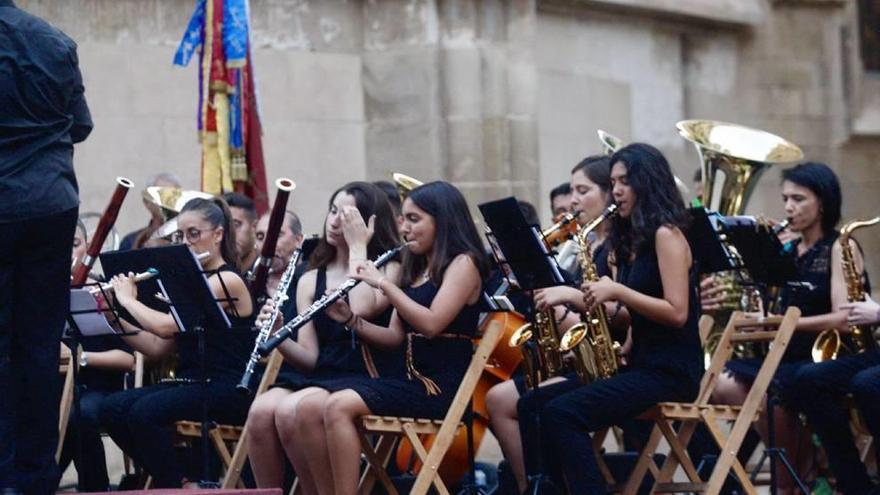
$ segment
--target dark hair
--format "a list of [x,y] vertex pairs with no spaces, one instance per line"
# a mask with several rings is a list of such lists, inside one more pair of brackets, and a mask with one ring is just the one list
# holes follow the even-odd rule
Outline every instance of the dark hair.
[[231,220],[231,215],[228,204],[220,197],[216,196],[210,199],[195,198],[187,202],[179,213],[192,212],[197,212],[214,228],[223,227],[223,237],[221,241],[221,256],[226,263],[233,265],[236,269],[240,270],[239,261],[235,240],[235,233],[230,224]]
[[77,220],[76,228],[82,235],[84,242],[84,243],[88,244],[88,236],[86,227],[83,221],[79,218]]
[[[481,280],[488,275],[488,262],[481,241],[464,197],[456,187],[446,181],[435,181],[420,186],[411,191],[407,199],[411,201],[419,208],[433,217],[436,228],[430,277],[439,284],[448,266],[457,255],[465,254],[470,257],[480,272]],[[405,287],[413,284],[427,267],[427,259],[423,256],[414,255],[409,251],[404,251],[401,285]]]
[[[333,201],[341,191],[354,196],[356,207],[366,223],[371,216],[375,215],[374,233],[367,247],[367,255],[370,259],[374,259],[384,252],[396,246],[400,243],[397,227],[391,207],[383,191],[373,184],[366,182],[358,181],[349,183],[335,191],[328,202],[328,210],[333,206]],[[326,241],[326,223],[325,221],[324,231],[309,260],[309,268],[324,268],[336,258],[336,249]]]
[[550,199],[551,203],[558,196],[571,194],[571,190],[570,183],[566,182],[553,188],[550,193]]
[[825,164],[816,162],[805,162],[782,171],[781,176],[783,181],[789,181],[812,191],[820,201],[821,223],[823,232],[826,236],[833,231],[840,220],[842,197],[839,181],[833,170]]
[[571,169],[572,176],[577,172],[582,172],[589,180],[597,185],[603,193],[607,193],[611,190],[610,173],[610,160],[608,156],[600,155],[593,155],[585,158]]
[[540,223],[536,209],[532,204],[526,201],[518,200],[518,204],[519,208],[526,220],[529,225],[539,225]]
[[376,181],[372,183],[380,188],[385,193],[396,216],[401,214],[402,204],[399,192],[394,184],[389,181]]
[[610,157],[610,167],[621,161],[626,167],[627,182],[634,192],[636,200],[629,218],[614,217],[609,238],[617,260],[628,260],[633,253],[640,253],[647,249],[653,248],[656,231],[663,226],[676,227],[684,231],[689,220],[680,191],[676,185],[669,163],[658,149],[650,145],[642,143],[633,143],[618,150]]
[[239,208],[245,210],[250,220],[253,221],[257,219],[257,214],[254,202],[249,198],[241,193],[233,192],[222,194],[222,197],[229,207]]

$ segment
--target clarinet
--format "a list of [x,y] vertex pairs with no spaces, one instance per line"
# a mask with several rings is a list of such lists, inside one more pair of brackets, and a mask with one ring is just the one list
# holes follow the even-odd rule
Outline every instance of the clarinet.
[[[264,357],[277,347],[297,330],[311,320],[318,314],[338,300],[342,298],[361,281],[350,277],[333,291],[321,297],[295,318],[285,325],[277,332],[266,340],[258,345],[258,353]],[[380,268],[395,257],[408,244],[403,244],[385,252],[374,261],[375,268]]]
[[287,292],[291,283],[293,281],[298,262],[301,256],[301,249],[297,249],[293,254],[288,265],[282,275],[272,299],[273,305],[273,311],[260,328],[259,332],[256,338],[255,345],[245,369],[240,382],[236,388],[243,393],[250,393],[250,381],[261,356],[258,351],[258,347],[269,338],[271,331],[274,326],[281,309],[282,304],[288,299]]

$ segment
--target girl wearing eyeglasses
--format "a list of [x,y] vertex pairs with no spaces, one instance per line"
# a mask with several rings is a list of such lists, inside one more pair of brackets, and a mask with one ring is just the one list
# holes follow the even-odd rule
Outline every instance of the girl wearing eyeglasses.
[[201,383],[202,371],[197,337],[193,332],[181,333],[171,314],[150,308],[138,300],[136,287],[130,274],[113,276],[112,281],[116,302],[130,315],[131,320],[121,319],[123,329],[134,334],[123,337],[130,346],[144,354],[148,360],[157,360],[177,351],[176,382],[157,384],[116,393],[106,398],[100,408],[100,422],[123,451],[150,475],[156,488],[179,488],[186,482],[174,446],[175,422],[182,420],[202,420],[202,401],[206,399],[209,419],[219,423],[243,425],[250,400],[234,390],[253,345],[251,297],[235,265],[238,259],[228,206],[222,199],[193,199],[186,204],[177,218],[180,230],[174,236],[197,254],[206,253],[200,260],[203,270],[207,272],[208,284],[215,297],[226,300],[221,303],[232,325],[230,329],[205,328],[204,371],[208,380],[206,386]]

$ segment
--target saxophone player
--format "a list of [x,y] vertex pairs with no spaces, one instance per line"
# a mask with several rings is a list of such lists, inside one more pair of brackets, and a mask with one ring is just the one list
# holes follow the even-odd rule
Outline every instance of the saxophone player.
[[609,301],[617,301],[625,306],[631,319],[632,349],[628,369],[613,376],[577,387],[549,401],[540,411],[544,466],[560,466],[570,493],[600,493],[605,491],[605,482],[599,471],[592,448],[590,433],[609,426],[629,421],[646,409],[661,401],[688,401],[696,397],[702,372],[702,356],[697,327],[699,308],[696,286],[696,272],[688,243],[682,231],[687,222],[687,213],[667,160],[655,147],[635,142],[620,149],[610,157],[610,177],[613,200],[618,207],[618,217],[612,220],[607,242],[610,261],[616,280],[607,277],[583,283],[585,303],[591,308]]
[[[573,373],[544,381],[539,388],[527,392],[524,378],[520,376],[493,386],[487,394],[486,400],[492,429],[507,460],[519,493],[525,491],[528,485],[528,476],[540,474],[540,456],[534,455],[540,448],[535,432],[534,423],[541,404],[563,392],[580,385]],[[570,188],[572,209],[579,212],[576,220],[581,227],[600,215],[608,202],[610,193],[609,162],[607,156],[589,156],[572,168]],[[536,291],[535,297],[536,309],[543,310],[554,307],[558,308],[556,316],[562,319],[557,327],[564,329],[578,322],[577,312],[566,310],[565,304],[571,304],[579,311],[584,311],[581,289],[567,286],[559,286]],[[607,250],[603,247],[607,231],[607,222],[596,227],[593,259],[601,275],[611,274],[607,266]],[[515,492],[508,479],[503,479],[499,494]]]

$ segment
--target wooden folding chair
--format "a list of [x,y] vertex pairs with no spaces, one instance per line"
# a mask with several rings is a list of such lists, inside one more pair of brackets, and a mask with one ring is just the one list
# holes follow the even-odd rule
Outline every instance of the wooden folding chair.
[[[701,492],[713,495],[718,494],[732,469],[746,494],[755,495],[756,491],[746,471],[736,457],[748,430],[756,419],[765,401],[765,395],[794,331],[800,312],[798,308],[792,307],[787,310],[784,316],[758,319],[735,312],[731,316],[708,368],[702,379],[697,399],[691,403],[662,402],[639,417],[654,421],[655,426],[624,489],[624,495],[635,495],[648,471],[655,477],[652,492]],[[711,405],[709,400],[726,363],[739,342],[773,342],[742,406]],[[696,427],[703,423],[720,449],[720,454],[707,483],[703,482],[687,453],[687,446]],[[662,438],[670,445],[670,451],[661,469],[656,466],[652,457]],[[673,476],[680,466],[690,482],[673,482]],[[720,421],[733,423],[730,433],[726,436],[719,426]]]
[[[213,426],[207,434],[226,471],[222,483],[223,489],[240,488],[245,488],[241,480],[241,474],[247,455],[246,441],[247,435],[247,421],[244,426],[218,424]],[[276,380],[283,358],[279,351],[275,350],[270,355],[263,374],[255,394],[256,397],[266,391]],[[200,439],[202,435],[202,423],[193,421],[179,421],[175,423],[177,436],[185,440]],[[234,452],[230,455],[230,448],[234,444]]]
[[[411,443],[415,452],[422,464],[410,494],[425,495],[432,484],[440,495],[445,495],[449,493],[438,472],[439,467],[456,434],[462,425],[462,418],[471,399],[478,380],[490,356],[498,342],[503,329],[500,322],[492,322],[484,333],[461,382],[450,407],[443,420],[370,415],[362,417],[358,428],[363,453],[368,463],[362,475],[359,490],[361,494],[370,494],[374,480],[378,479],[389,494],[394,495],[398,493],[385,470],[395,441],[405,436]],[[420,439],[420,435],[435,435],[432,443],[426,447]],[[369,437],[374,435],[378,438],[375,444],[371,443]]]
[[62,355],[59,365],[59,374],[65,375],[59,407],[59,433],[58,442],[56,450],[56,462],[60,462],[60,458],[62,453],[64,443],[74,396],[74,371],[73,367],[78,363],[79,348],[67,355]]

